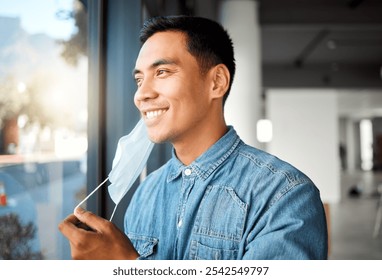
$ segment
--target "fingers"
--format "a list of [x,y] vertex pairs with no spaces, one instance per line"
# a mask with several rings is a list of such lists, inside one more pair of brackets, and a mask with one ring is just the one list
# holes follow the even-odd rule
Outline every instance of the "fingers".
[[83,208],[77,207],[75,210],[74,214],[77,219],[84,224],[92,229],[96,231],[101,231],[101,230],[105,225],[108,221],[94,214],[89,211],[85,211]]
[[58,227],[61,232],[71,230],[74,226],[75,228],[75,224],[79,222],[78,218],[75,215],[71,214],[60,223]]
[[59,229],[62,233],[65,236],[70,240],[71,240],[73,235],[78,231],[78,229],[76,225],[79,221],[77,217],[76,216],[72,214],[73,215],[70,215],[60,223],[58,227]]
[[[127,236],[112,223],[107,220],[97,216],[91,212],[80,209],[76,209],[75,213],[69,216],[59,224],[59,229],[69,241],[71,249],[72,259],[135,259],[139,257],[139,255],[131,243]],[[87,231],[77,224],[82,223],[87,225],[94,229],[94,231]]]

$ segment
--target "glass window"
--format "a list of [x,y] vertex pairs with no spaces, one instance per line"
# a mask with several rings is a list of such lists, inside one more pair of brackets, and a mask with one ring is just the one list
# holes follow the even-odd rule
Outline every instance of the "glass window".
[[87,54],[86,49],[87,18],[86,9],[80,0],[0,0],[0,196],[0,259],[70,259],[70,250],[67,241],[57,229],[59,222],[70,213],[86,194],[87,122]]

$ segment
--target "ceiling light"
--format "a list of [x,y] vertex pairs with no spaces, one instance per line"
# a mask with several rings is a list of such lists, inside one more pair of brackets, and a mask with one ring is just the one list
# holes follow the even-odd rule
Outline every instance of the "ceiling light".
[[337,46],[336,42],[332,40],[328,40],[327,43],[327,45],[328,49],[333,50],[337,48]]

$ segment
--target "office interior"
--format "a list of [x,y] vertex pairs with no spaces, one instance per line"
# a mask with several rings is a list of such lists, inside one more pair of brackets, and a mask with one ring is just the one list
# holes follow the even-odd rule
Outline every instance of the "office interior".
[[[319,188],[326,211],[329,228],[329,260],[382,259],[382,2],[378,0],[210,0],[69,0],[55,1],[54,16],[73,25],[72,34],[64,39],[52,39],[42,32],[33,34],[23,26],[22,16],[0,13],[0,56],[4,66],[0,68],[0,96],[11,96],[23,101],[14,114],[2,113],[5,104],[19,104],[11,98],[0,104],[1,134],[0,177],[0,222],[4,225],[32,225],[29,247],[30,254],[19,256],[6,255],[0,258],[70,259],[69,245],[57,229],[57,224],[72,211],[74,207],[101,182],[106,179],[110,170],[119,138],[131,131],[139,119],[139,114],[132,101],[136,86],[131,75],[140,46],[138,38],[143,21],[150,17],[160,15],[189,14],[211,18],[223,24],[232,37],[235,48],[237,72],[230,96],[225,107],[226,122],[234,126],[245,142],[269,152],[293,164],[309,176]],[[108,219],[115,207],[105,186],[86,201],[86,208]],[[168,143],[155,146],[142,177],[158,168],[171,157],[171,147]],[[117,208],[113,221],[122,230],[124,211],[138,185],[139,179]],[[58,63],[39,76],[34,58]],[[54,42],[60,42],[60,57],[66,60],[67,65],[57,59],[57,51],[47,52],[45,47]],[[45,86],[44,81],[55,81],[58,75],[62,78],[58,83],[62,91],[53,89],[53,85]],[[55,100],[36,102],[44,94],[57,96]],[[21,44],[28,44],[28,52],[21,51]],[[59,111],[60,117],[51,117]],[[69,109],[61,113],[66,104]],[[66,48],[71,43],[74,49]],[[37,51],[40,45],[44,51]]]

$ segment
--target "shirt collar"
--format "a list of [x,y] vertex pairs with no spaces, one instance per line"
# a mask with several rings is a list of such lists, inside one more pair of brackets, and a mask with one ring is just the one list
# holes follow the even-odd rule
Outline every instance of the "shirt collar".
[[192,169],[193,173],[197,176],[204,180],[216,170],[233,152],[239,144],[241,140],[232,126],[229,126],[227,133],[214,144],[204,153],[197,158],[194,162],[187,166],[185,165],[177,159],[174,148],[172,154],[172,158],[170,161],[169,173],[167,179],[167,183],[175,179],[187,168]]

